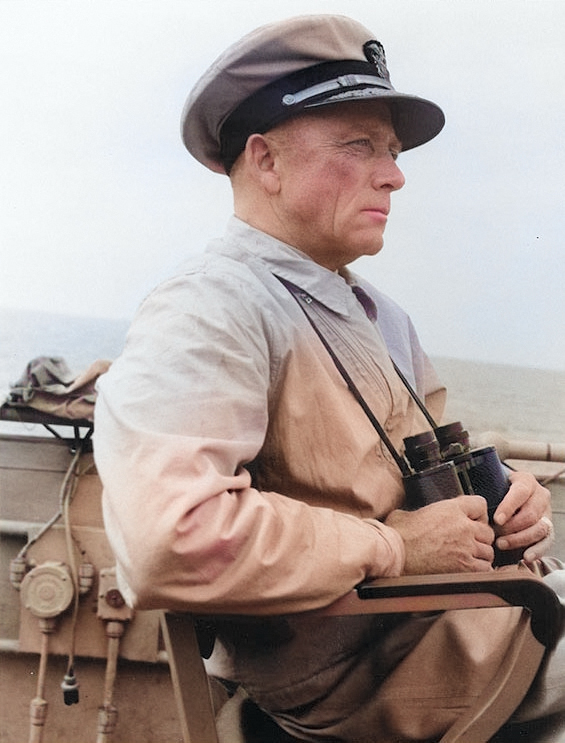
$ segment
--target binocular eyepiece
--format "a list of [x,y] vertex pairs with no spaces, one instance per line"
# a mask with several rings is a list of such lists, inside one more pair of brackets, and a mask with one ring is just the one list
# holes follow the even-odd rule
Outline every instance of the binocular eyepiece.
[[[471,449],[469,435],[460,422],[455,422],[404,439],[406,457],[414,473],[404,476],[407,509],[413,510],[437,501],[465,494],[477,494],[485,498],[490,523],[497,507],[510,487],[508,478],[494,446]],[[500,551],[495,549],[495,565],[514,564],[522,558],[523,550]]]

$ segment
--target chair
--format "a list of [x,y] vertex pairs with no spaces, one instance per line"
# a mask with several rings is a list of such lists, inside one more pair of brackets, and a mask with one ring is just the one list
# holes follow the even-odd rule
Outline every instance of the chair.
[[[520,606],[524,608],[516,630],[511,652],[507,654],[495,677],[473,707],[467,710],[441,738],[441,743],[486,743],[504,724],[523,699],[533,680],[545,651],[554,647],[561,624],[561,606],[554,592],[541,580],[527,570],[519,571],[497,571],[486,574],[457,574],[380,579],[363,584],[330,606],[314,612],[321,616],[337,616],[363,614],[408,613],[505,606]],[[219,743],[207,676],[200,653],[194,615],[165,613],[162,618],[162,626],[170,667],[184,743]],[[281,731],[280,741],[292,740]],[[278,743],[271,733],[268,743]]]

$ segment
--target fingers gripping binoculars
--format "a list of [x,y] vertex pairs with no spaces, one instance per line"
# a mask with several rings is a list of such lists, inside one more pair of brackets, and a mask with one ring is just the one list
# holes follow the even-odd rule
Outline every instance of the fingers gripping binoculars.
[[[510,485],[507,475],[494,446],[471,449],[469,435],[460,422],[454,422],[404,439],[406,458],[414,471],[404,475],[403,479],[406,496],[406,509],[413,510],[444,499],[466,494],[476,494],[486,498],[489,521],[492,525],[494,512],[505,495]],[[522,550],[499,550],[495,549],[495,565],[514,564],[522,558]]]

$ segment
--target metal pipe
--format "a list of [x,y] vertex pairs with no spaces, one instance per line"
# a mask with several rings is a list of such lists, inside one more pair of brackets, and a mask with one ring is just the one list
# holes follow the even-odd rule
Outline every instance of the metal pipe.
[[0,653],[20,653],[20,644],[18,639],[0,638]]
[[36,689],[36,696],[31,700],[30,707],[30,724],[29,743],[42,743],[44,726],[47,716],[48,704],[44,697],[48,658],[49,654],[49,635],[54,631],[55,623],[53,618],[40,618],[41,639],[40,660]]
[[0,519],[0,533],[7,536],[22,536],[27,538],[29,533],[42,528],[44,523],[23,521],[15,521],[3,519]]
[[104,689],[104,697],[103,704],[99,709],[98,725],[96,743],[110,743],[114,731],[117,723],[118,710],[113,703],[113,698],[114,688],[116,680],[119,651],[119,645],[125,629],[124,622],[118,621],[108,621],[106,624],[106,632],[108,639],[108,649],[106,669]]
[[520,440],[507,440],[501,435],[495,432],[486,432],[479,435],[474,438],[474,445],[478,446],[495,445],[499,456],[502,460],[511,459],[565,463],[565,443],[547,443],[534,441]]

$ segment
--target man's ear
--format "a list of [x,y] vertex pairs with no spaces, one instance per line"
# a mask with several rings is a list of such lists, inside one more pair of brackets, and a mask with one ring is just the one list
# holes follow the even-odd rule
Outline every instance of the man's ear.
[[269,194],[274,195],[280,190],[280,180],[278,171],[276,154],[273,147],[273,143],[261,134],[253,133],[247,140],[245,152],[245,156],[252,171]]

